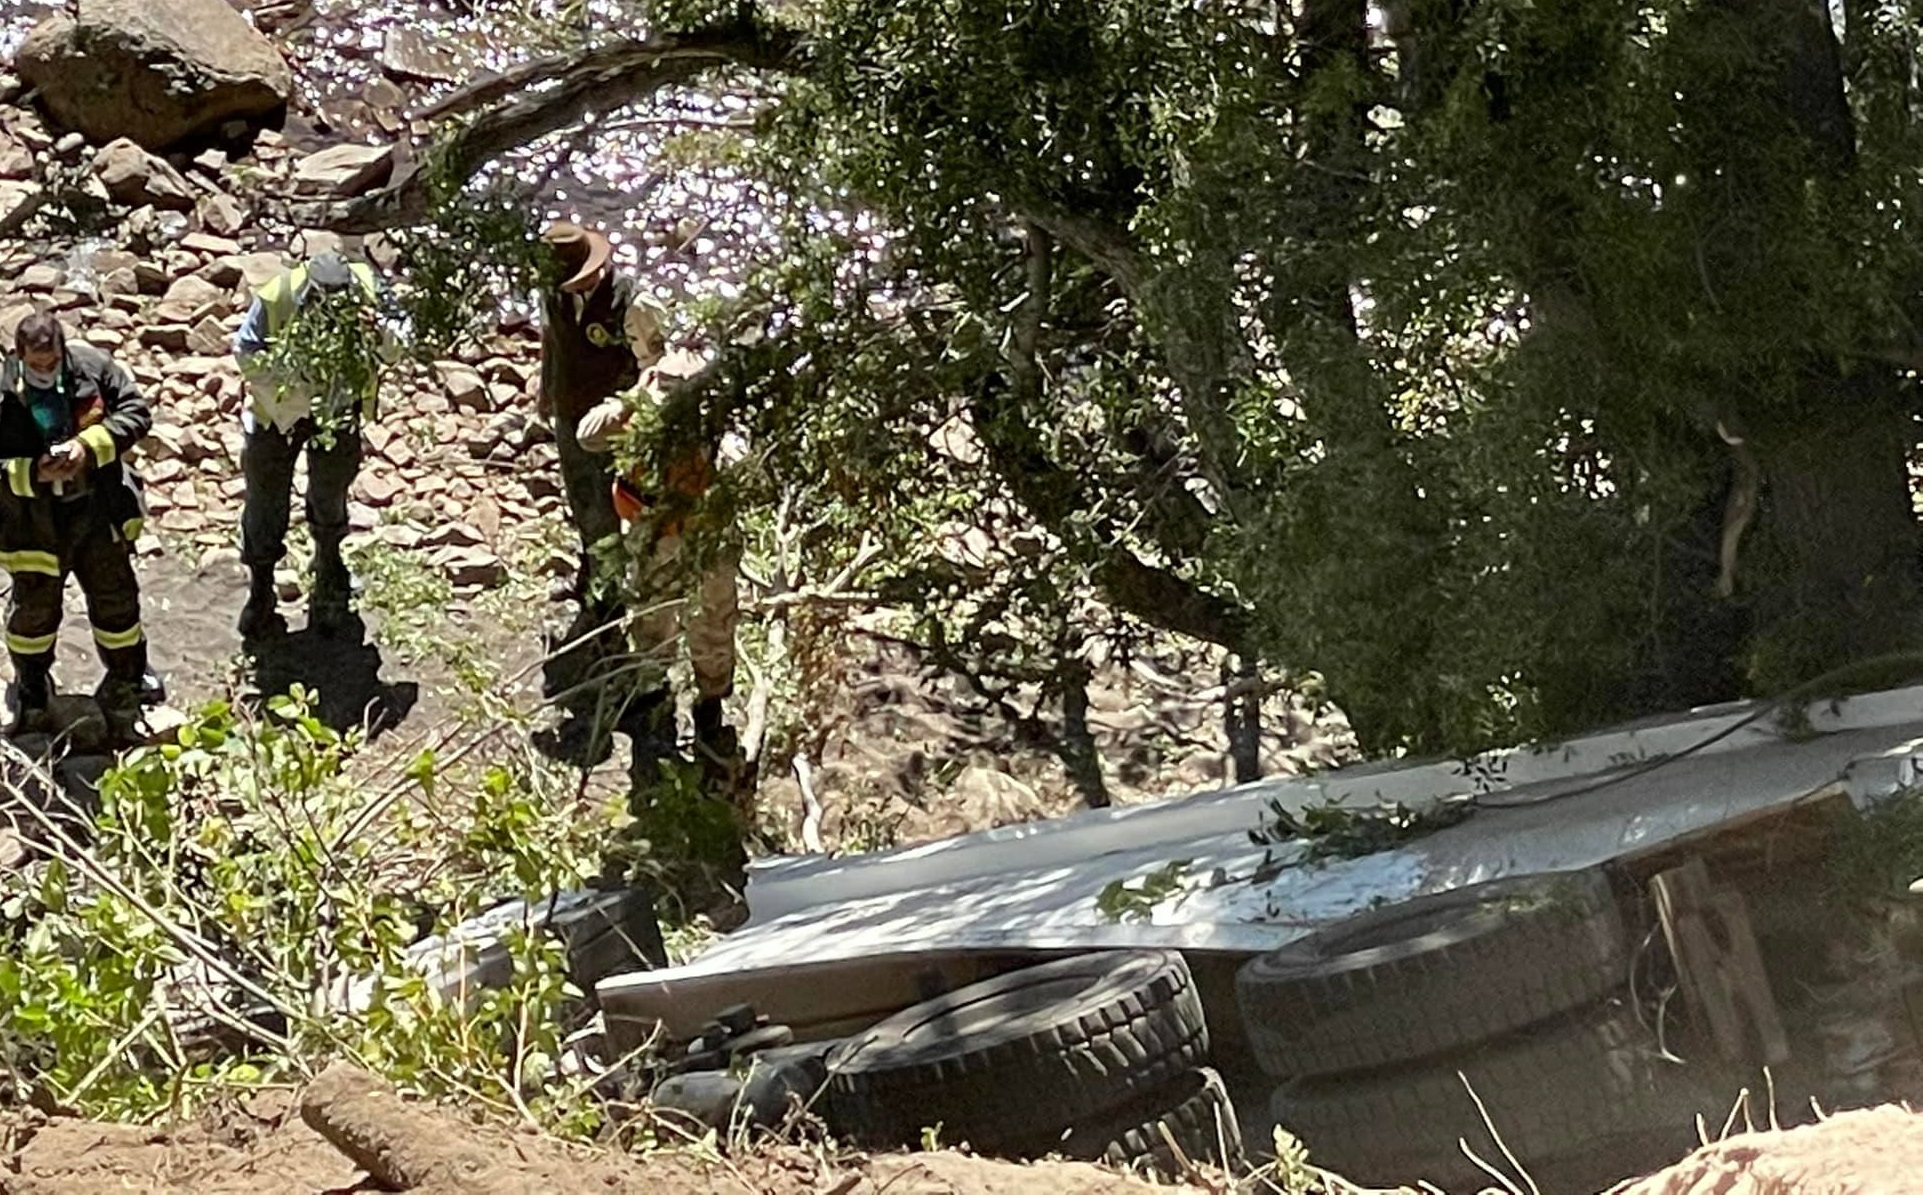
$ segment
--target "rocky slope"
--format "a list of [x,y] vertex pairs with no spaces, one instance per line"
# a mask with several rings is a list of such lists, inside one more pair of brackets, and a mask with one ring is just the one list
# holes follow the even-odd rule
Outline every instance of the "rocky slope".
[[[76,334],[127,363],[156,404],[156,428],[139,455],[153,516],[139,548],[175,607],[193,607],[200,621],[181,628],[194,642],[169,644],[160,613],[150,618],[163,664],[204,655],[183,697],[207,697],[233,644],[214,614],[238,603],[235,582],[242,382],[227,347],[255,287],[300,256],[341,243],[330,233],[280,224],[272,197],[339,198],[367,191],[405,167],[411,141],[428,130],[406,115],[479,68],[504,64],[509,36],[455,5],[413,4],[364,12],[351,3],[236,4],[292,64],[292,93],[282,127],[228,142],[234,149],[150,149],[123,137],[102,145],[58,126],[22,77],[0,74],[0,336],[37,305],[52,305]],[[387,389],[349,512],[356,541],[385,543],[447,578],[458,598],[477,598],[515,578],[567,574],[565,515],[550,432],[537,413],[538,339],[515,296],[504,296],[499,324],[462,356],[402,370]],[[981,709],[963,684],[927,677],[908,648],[859,633],[812,759],[829,845],[876,846],[1057,813],[1076,801],[1050,743],[1046,712],[1022,725]],[[567,161],[551,212],[603,220],[624,233],[621,255],[667,296],[726,284],[721,226],[745,229],[752,203],[713,178],[668,179],[644,158],[660,137],[643,129],[586,149],[548,147],[548,167]],[[1170,649],[1101,667],[1091,689],[1090,729],[1108,765],[1111,792],[1122,801],[1218,786],[1226,773],[1219,662],[1211,653]],[[1292,772],[1338,757],[1341,742],[1283,696],[1271,702],[1263,753],[1268,771]],[[804,805],[800,772],[764,772],[764,800],[776,824],[798,830]],[[22,66],[48,34],[31,5],[0,26],[0,50],[23,45]],[[393,246],[373,238],[347,246],[396,268]],[[532,644],[496,640],[495,653],[525,658]],[[109,3],[87,20],[125,20]],[[691,371],[697,361],[680,352],[673,367]],[[209,568],[225,568],[218,586],[203,582]]]
[[[127,366],[156,405],[156,427],[141,449],[153,521],[142,551],[155,552],[170,535],[210,547],[231,543],[242,487],[239,467],[242,382],[228,349],[254,289],[300,255],[339,243],[328,234],[307,230],[289,242],[250,223],[250,207],[232,183],[239,168],[216,150],[201,154],[180,169],[122,139],[100,148],[53,132],[28,108],[0,106],[0,169],[16,207],[96,200],[103,217],[98,232],[15,239],[0,258],[0,336],[38,305],[52,306],[78,338],[108,350]],[[539,343],[526,328],[498,334],[477,352],[402,376],[386,393],[386,417],[368,432],[369,460],[353,491],[352,526],[402,548],[420,548],[459,586],[495,585],[505,576],[500,554],[514,527],[563,515],[550,438],[532,412]],[[333,189],[367,179],[364,157],[295,156],[267,132],[246,168]],[[17,81],[4,93],[19,97]]]

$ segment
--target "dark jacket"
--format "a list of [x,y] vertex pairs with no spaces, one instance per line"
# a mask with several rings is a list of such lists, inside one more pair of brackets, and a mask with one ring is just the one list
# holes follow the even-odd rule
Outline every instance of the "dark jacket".
[[[138,526],[127,526],[145,514],[139,483],[122,459],[152,427],[152,412],[127,370],[102,351],[86,344],[68,343],[58,384],[66,396],[72,435],[86,446],[94,460],[75,496],[103,504],[102,512],[128,540],[138,535]],[[22,361],[11,355],[0,361],[0,486],[0,508],[13,517],[0,518],[0,536],[9,550],[29,547],[53,550],[63,545],[22,542],[47,538],[30,527],[51,527],[51,520],[33,517],[34,510],[63,500],[52,487],[34,476],[36,463],[52,446],[29,409]]]
[[586,297],[580,316],[574,315],[573,297],[552,289],[543,294],[542,399],[557,427],[571,427],[597,402],[635,386],[640,376],[632,347],[626,343],[624,325],[636,289],[633,279],[611,269]]

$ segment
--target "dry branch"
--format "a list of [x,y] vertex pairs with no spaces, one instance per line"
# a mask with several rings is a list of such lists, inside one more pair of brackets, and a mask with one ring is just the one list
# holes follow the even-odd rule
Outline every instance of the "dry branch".
[[461,1148],[431,1112],[407,1105],[384,1083],[358,1068],[338,1063],[327,1068],[304,1092],[301,1103],[302,1119],[383,1188],[399,1191],[426,1189],[450,1191],[460,1190],[482,1195],[513,1190],[491,1157],[477,1147]]
[[804,806],[804,817],[800,835],[804,848],[811,853],[822,854],[825,850],[820,834],[820,825],[824,811],[814,787],[812,764],[804,752],[797,752],[794,756],[792,762]]
[[383,189],[335,208],[309,212],[305,222],[343,233],[363,234],[425,221],[431,209],[436,185],[462,185],[490,162],[591,117],[617,111],[722,67],[790,70],[802,44],[794,32],[765,26],[750,18],[707,29],[619,41],[566,59],[546,58],[470,85],[427,111],[447,116],[498,101],[448,137],[431,158],[432,167],[417,168]]

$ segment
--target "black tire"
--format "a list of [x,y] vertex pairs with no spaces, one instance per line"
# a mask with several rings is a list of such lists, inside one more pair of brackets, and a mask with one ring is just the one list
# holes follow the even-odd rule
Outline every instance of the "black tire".
[[1207,1036],[1202,1009],[1185,961],[1171,951],[1116,951],[1075,956],[1001,975],[911,1007],[850,1038],[829,1057],[829,1118],[836,1131],[876,1146],[917,1145],[924,1129],[939,1126],[943,1144],[967,1143],[993,1153],[1068,1128],[1164,1088],[1206,1056]]
[[584,992],[592,994],[598,981],[621,971],[649,969],[666,961],[651,893],[646,888],[610,891],[581,890],[562,894],[557,899],[531,906],[519,900],[504,903],[451,929],[447,935],[428,938],[410,948],[409,954],[428,974],[430,982],[448,998],[504,987],[512,978],[513,961],[505,936],[508,929],[527,920],[558,936],[566,945],[570,978]]
[[570,976],[585,993],[592,993],[600,980],[625,972],[654,969],[666,965],[667,957],[658,922],[653,891],[645,887],[599,893],[594,899],[555,917],[551,927],[568,942]]
[[1507,1147],[1534,1174],[1571,1159],[1595,1155],[1606,1137],[1647,1138],[1649,1134],[1675,1133],[1678,1148],[1687,1149],[1693,1107],[1681,1085],[1660,1092],[1654,1042],[1626,1008],[1601,1006],[1427,1067],[1386,1072],[1373,1077],[1299,1080],[1277,1090],[1270,1105],[1278,1125],[1305,1143],[1313,1163],[1364,1185],[1391,1187],[1427,1179],[1446,1190],[1479,1189],[1492,1180],[1465,1157],[1458,1142],[1466,1142],[1478,1155],[1513,1174],[1463,1081],[1472,1086]]
[[1353,917],[1249,962],[1237,975],[1237,998],[1252,1053],[1266,1074],[1284,1079],[1344,1074],[1432,1058],[1594,1003],[1626,982],[1629,953],[1623,923],[1605,874],[1594,870],[1490,881]]
[[1170,1180],[1182,1177],[1186,1170],[1162,1134],[1164,1125],[1188,1162],[1233,1171],[1243,1163],[1244,1151],[1237,1116],[1219,1073],[1206,1067],[1189,1071],[1166,1088],[1138,1104],[1125,1107],[1072,1129],[1059,1141],[1036,1153],[1058,1153],[1067,1158],[1104,1163],[1119,1168],[1145,1169]]

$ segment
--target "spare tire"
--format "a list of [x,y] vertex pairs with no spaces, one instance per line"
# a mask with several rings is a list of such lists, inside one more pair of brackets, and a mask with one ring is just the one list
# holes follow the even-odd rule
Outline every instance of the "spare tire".
[[1183,1177],[1187,1169],[1169,1144],[1164,1129],[1188,1162],[1232,1171],[1243,1161],[1243,1145],[1236,1113],[1219,1073],[1206,1067],[1187,1072],[1166,1088],[1138,1104],[1124,1107],[1077,1127],[1038,1154],[1054,1152],[1073,1159],[1105,1163],[1120,1168],[1145,1168],[1168,1180]]
[[[1490,1124],[1526,1170],[1540,1175],[1554,1164],[1597,1153],[1606,1141],[1672,1133],[1677,1150],[1689,1148],[1696,1091],[1686,1083],[1660,1084],[1655,1040],[1625,1007],[1599,1005],[1425,1067],[1400,1069],[1364,1078],[1342,1077],[1295,1081],[1276,1090],[1270,1106],[1278,1126],[1302,1140],[1315,1164],[1366,1186],[1392,1188],[1426,1179],[1445,1190],[1481,1190],[1489,1177],[1464,1155],[1463,1142],[1486,1160],[1509,1170]],[[1595,1175],[1596,1185],[1574,1185],[1565,1189],[1595,1190],[1624,1175]]]
[[983,1151],[999,1151],[1059,1132],[1163,1088],[1204,1059],[1208,1043],[1202,1008],[1185,961],[1173,951],[1114,951],[1076,956],[1004,974],[910,1007],[844,1042],[829,1058],[829,1119],[835,1130],[874,1146],[916,1145],[925,1129],[938,1128],[944,1144],[966,1142]]
[[1300,1078],[1347,1073],[1420,1060],[1493,1038],[1595,1002],[1626,982],[1629,953],[1623,923],[1607,878],[1598,868],[1583,871],[1502,879],[1445,892],[1356,916],[1253,960],[1237,974],[1237,998],[1252,1051],[1263,1070],[1275,1078]]
[[447,999],[474,999],[483,991],[503,989],[513,978],[514,962],[508,941],[509,932],[525,923],[558,936],[566,946],[569,977],[584,993],[593,993],[599,980],[621,970],[642,970],[665,964],[666,955],[656,918],[653,892],[645,887],[620,890],[575,890],[541,902],[508,901],[455,926],[445,934],[422,939],[407,950],[408,958],[428,975],[429,983]]

